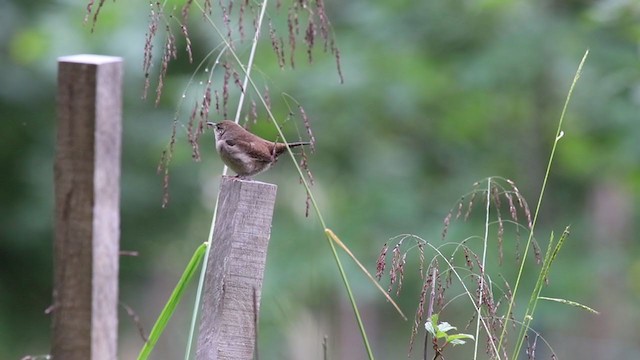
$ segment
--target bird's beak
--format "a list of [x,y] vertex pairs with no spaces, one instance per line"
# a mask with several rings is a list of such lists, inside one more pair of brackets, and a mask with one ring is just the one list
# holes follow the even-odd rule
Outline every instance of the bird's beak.
[[214,128],[216,124],[217,123],[211,122],[206,122],[206,125],[211,128]]

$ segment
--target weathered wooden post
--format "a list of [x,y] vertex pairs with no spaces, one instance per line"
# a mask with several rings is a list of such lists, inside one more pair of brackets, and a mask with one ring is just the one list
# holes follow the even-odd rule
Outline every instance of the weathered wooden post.
[[223,177],[220,188],[217,215],[205,279],[202,307],[202,313],[196,358],[200,360],[247,360],[253,358],[256,335],[256,321],[258,314],[262,283],[277,187],[276,185],[227,177]]
[[91,55],[76,55],[58,58],[57,137],[55,164],[55,217],[54,268],[52,358],[58,360],[113,360],[117,358],[117,312],[118,294],[120,166],[121,150],[122,58]]

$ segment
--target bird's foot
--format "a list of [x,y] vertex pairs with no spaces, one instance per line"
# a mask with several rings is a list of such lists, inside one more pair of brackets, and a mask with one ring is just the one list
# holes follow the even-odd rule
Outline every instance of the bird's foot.
[[242,175],[235,175],[233,178],[233,179],[238,180],[252,181],[251,177],[250,176]]

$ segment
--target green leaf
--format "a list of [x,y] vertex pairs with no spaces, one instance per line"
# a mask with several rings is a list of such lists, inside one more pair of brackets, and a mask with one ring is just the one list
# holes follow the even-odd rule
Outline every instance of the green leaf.
[[451,330],[456,330],[456,327],[455,327],[451,325],[447,322],[443,322],[438,325],[438,329],[441,331],[446,333],[447,332]]
[[433,314],[430,319],[430,320],[425,323],[425,329],[434,337],[438,338],[437,334],[438,328],[437,322],[438,320],[438,314]]
[[146,360],[150,354],[174,312],[182,297],[187,286],[192,280],[197,269],[204,256],[207,244],[203,242],[195,251],[192,257],[184,271],[178,283],[174,289],[168,301],[159,316],[151,331],[149,338],[141,350],[137,360]]
[[452,340],[461,339],[470,339],[474,341],[475,341],[474,335],[461,333],[459,334],[455,334],[448,336],[448,339]]
[[432,336],[436,337],[436,331],[432,322],[428,321],[425,324],[425,328],[427,332],[429,332]]

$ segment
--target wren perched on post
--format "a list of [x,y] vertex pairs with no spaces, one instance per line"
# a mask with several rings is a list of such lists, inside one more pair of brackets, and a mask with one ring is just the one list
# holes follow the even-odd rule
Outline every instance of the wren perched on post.
[[267,170],[277,161],[277,158],[289,148],[311,144],[307,142],[281,143],[266,140],[248,131],[234,122],[229,120],[225,120],[217,123],[207,122],[208,126],[213,128],[215,136],[216,145],[216,149],[224,163],[236,173],[238,178],[243,178],[250,177]]

